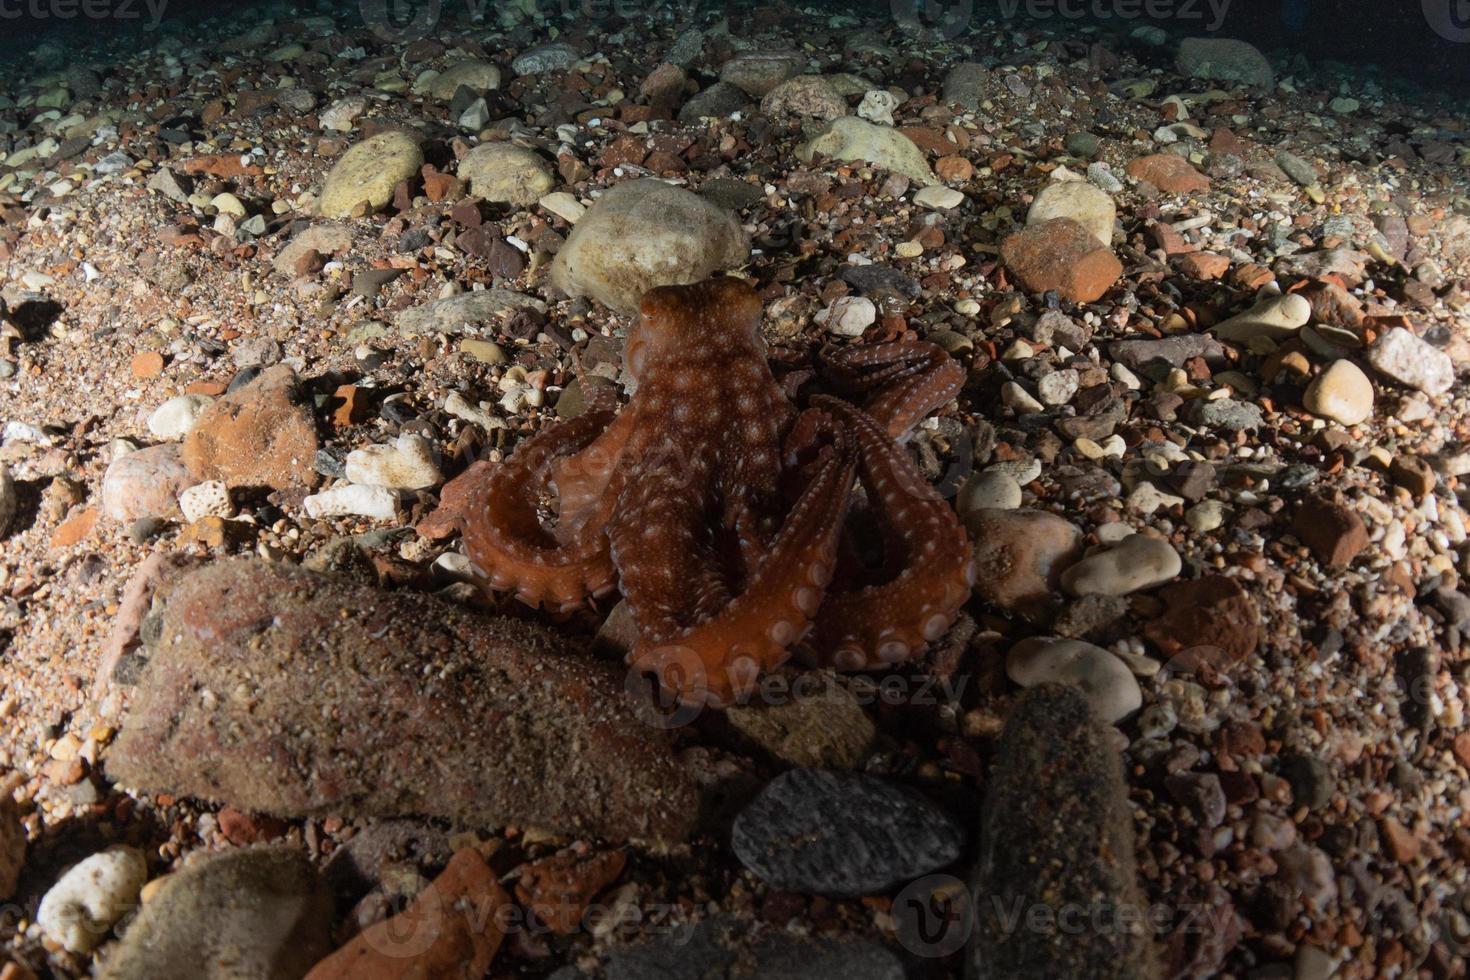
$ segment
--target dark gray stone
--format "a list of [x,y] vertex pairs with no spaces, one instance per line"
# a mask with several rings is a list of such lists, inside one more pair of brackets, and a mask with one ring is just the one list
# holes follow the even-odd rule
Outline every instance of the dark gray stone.
[[1134,831],[1119,756],[1082,695],[1070,687],[1047,684],[1023,692],[1001,736],[982,817],[980,862],[973,885],[977,914],[967,964],[974,979],[1066,977],[1072,980],[1145,980],[1161,976],[1152,940],[1143,921],[1146,910],[1136,879]]
[[737,816],[732,833],[732,849],[743,864],[772,887],[793,891],[845,896],[872,894],[946,866],[960,856],[965,834],[950,815],[931,802],[902,786],[863,774],[798,768],[778,776]]

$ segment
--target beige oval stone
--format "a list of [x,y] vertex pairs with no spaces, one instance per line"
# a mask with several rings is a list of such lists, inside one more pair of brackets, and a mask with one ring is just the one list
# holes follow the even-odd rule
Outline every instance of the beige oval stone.
[[1349,426],[1364,422],[1372,413],[1374,394],[1372,383],[1360,368],[1350,361],[1343,359],[1334,362],[1310,383],[1302,400],[1307,410],[1313,414]]
[[326,217],[346,217],[365,200],[373,211],[388,205],[399,181],[412,178],[423,165],[424,159],[416,139],[404,131],[391,131],[372,136],[350,147],[328,174],[320,200],[320,211]]
[[457,176],[468,185],[472,194],[488,201],[523,206],[533,205],[554,186],[554,177],[542,159],[533,151],[508,143],[485,143],[470,150],[458,164]]

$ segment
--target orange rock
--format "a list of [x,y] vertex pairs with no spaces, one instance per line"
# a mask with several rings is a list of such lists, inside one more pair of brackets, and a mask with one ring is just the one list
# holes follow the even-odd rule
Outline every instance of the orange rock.
[[345,384],[337,387],[334,397],[340,402],[333,414],[333,422],[336,426],[343,427],[361,423],[371,416],[371,407],[363,389],[353,384]]
[[622,873],[627,859],[621,850],[581,857],[573,854],[560,854],[522,866],[516,888],[517,899],[532,910],[538,919],[555,932],[565,935],[576,932],[592,899]]
[[296,377],[289,367],[281,365],[268,369],[248,385],[218,399],[205,410],[183,444],[182,457],[191,475],[197,480],[222,480],[230,487],[267,487],[278,489],[315,486],[319,479],[313,463],[319,445],[312,410],[300,402]]
[[935,164],[935,171],[940,178],[947,182],[957,182],[967,180],[973,176],[974,168],[970,161],[963,156],[955,155],[948,155],[940,158]]
[[480,980],[487,972],[504,936],[504,911],[512,901],[478,852],[468,848],[456,852],[443,872],[402,913],[370,926],[307,973],[307,980]]
[[1205,252],[1198,252],[1181,256],[1177,261],[1178,267],[1187,275],[1200,280],[1215,280],[1220,278],[1229,270],[1230,262],[1228,256]]
[[1163,192],[1185,194],[1207,191],[1211,183],[1209,178],[1199,172],[1183,157],[1170,153],[1161,153],[1134,159],[1128,163],[1126,170],[1128,174],[1136,179],[1150,183]]
[[1122,274],[1122,266],[1113,253],[1079,222],[1069,218],[1057,218],[1022,229],[1005,239],[1001,247],[1001,258],[1028,291],[1039,293],[1055,290],[1069,301],[1079,303],[1093,302],[1102,296]]
[[180,163],[178,169],[187,174],[198,174],[203,173],[222,178],[233,178],[243,176],[257,176],[263,173],[263,167],[242,164],[240,155],[232,154],[210,154],[191,158]]
[[1412,862],[1420,853],[1420,841],[1412,832],[1392,817],[1383,817],[1380,821],[1380,834],[1386,848],[1395,861],[1404,864]]
[[185,388],[184,394],[201,394],[216,397],[224,394],[228,388],[227,383],[214,381],[196,380],[188,384]]
[[98,511],[96,507],[89,507],[75,512],[54,531],[50,540],[50,548],[57,549],[71,547],[90,535],[98,522]]
[[134,356],[131,361],[131,372],[134,378],[142,379],[154,377],[163,371],[165,364],[163,355],[155,351],[145,351]]

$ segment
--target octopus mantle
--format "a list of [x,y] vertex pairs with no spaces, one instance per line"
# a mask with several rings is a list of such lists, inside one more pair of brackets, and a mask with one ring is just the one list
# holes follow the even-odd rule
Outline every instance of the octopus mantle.
[[[847,397],[815,396],[805,410],[793,405],[771,373],[759,333],[760,301],[740,280],[719,278],[649,291],[626,343],[624,366],[638,387],[621,413],[595,412],[553,427],[522,443],[504,463],[486,469],[471,488],[463,530],[469,554],[488,590],[512,592],[525,603],[565,611],[620,589],[638,630],[628,659],[684,702],[722,707],[751,693],[759,677],[799,649],[807,661],[844,670],[872,669],[904,661],[944,634],[969,595],[974,573],[968,540],[953,511],[923,479],[897,439],[958,392],[964,372],[940,347],[912,341],[845,348],[826,363],[830,382]],[[557,501],[554,526],[541,518],[540,507],[549,496]]]

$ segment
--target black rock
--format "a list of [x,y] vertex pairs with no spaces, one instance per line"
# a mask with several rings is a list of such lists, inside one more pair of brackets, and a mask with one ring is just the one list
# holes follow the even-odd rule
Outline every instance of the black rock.
[[868,294],[881,291],[890,291],[911,299],[919,296],[922,291],[920,283],[911,277],[891,267],[879,264],[846,267],[841,272],[841,278],[864,294]]
[[1291,786],[1295,803],[1306,806],[1311,809],[1317,809],[1327,804],[1331,799],[1336,787],[1336,780],[1327,764],[1318,757],[1301,754],[1292,754],[1281,758],[1280,773]]
[[735,819],[731,846],[742,864],[772,887],[792,891],[854,897],[879,892],[952,863],[961,855],[965,834],[953,818],[936,805],[904,787],[864,774],[797,768],[773,780]]

